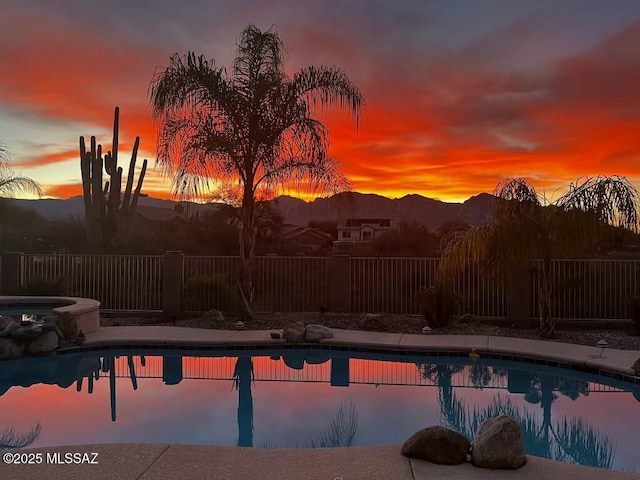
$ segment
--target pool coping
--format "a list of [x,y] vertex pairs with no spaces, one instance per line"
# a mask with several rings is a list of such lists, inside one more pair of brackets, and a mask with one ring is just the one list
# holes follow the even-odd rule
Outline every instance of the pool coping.
[[509,337],[489,336],[413,334],[389,333],[333,329],[334,337],[316,343],[288,344],[282,339],[272,339],[270,333],[279,330],[229,330],[201,329],[167,326],[102,327],[86,336],[86,340],[82,346],[65,349],[60,353],[115,348],[141,347],[152,348],[225,348],[233,347],[238,349],[275,347],[336,349],[341,350],[423,354],[472,353],[511,360],[518,359],[529,359],[543,363],[592,372],[640,385],[640,376],[635,376],[631,367],[640,356],[640,350],[601,349],[600,347]]

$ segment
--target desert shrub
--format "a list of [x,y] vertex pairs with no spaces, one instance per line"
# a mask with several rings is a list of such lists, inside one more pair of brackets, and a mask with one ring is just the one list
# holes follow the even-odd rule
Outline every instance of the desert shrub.
[[227,280],[224,274],[204,275],[191,276],[186,282],[184,292],[185,310],[190,311],[206,311],[211,309],[215,309],[223,311],[230,311],[236,308],[238,299],[236,290]]
[[442,328],[448,326],[455,309],[459,302],[459,298],[455,293],[452,288],[443,282],[438,282],[433,286],[429,287],[418,294],[418,300],[428,326],[432,328]]

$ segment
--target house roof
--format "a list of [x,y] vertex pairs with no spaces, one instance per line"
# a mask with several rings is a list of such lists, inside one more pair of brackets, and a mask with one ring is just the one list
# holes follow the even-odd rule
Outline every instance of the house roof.
[[374,227],[381,228],[391,228],[391,219],[387,218],[351,218],[339,224],[338,228],[343,229],[359,228],[365,225],[370,225]]
[[281,239],[284,240],[290,240],[303,235],[309,235],[320,240],[324,240],[329,242],[333,241],[331,235],[317,229],[311,227],[307,227],[287,224],[283,226],[282,230]]

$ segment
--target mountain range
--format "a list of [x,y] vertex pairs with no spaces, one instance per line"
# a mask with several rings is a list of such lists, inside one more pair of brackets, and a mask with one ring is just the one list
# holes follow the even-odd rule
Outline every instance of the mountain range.
[[[394,223],[409,221],[425,224],[432,231],[451,221],[463,221],[475,226],[492,222],[492,195],[484,193],[474,196],[462,203],[451,203],[429,198],[416,194],[411,194],[395,200],[375,194],[366,194],[355,192],[347,192],[324,198],[319,198],[309,202],[290,196],[281,196],[270,201],[281,213],[285,223],[297,225],[306,225],[311,221],[340,221],[349,218],[389,218]],[[70,216],[84,216],[84,207],[82,195],[65,199],[42,199],[36,200],[14,199],[13,202],[18,206],[32,209],[44,217],[50,219],[60,219]],[[150,197],[139,198],[139,206],[169,209],[174,209],[178,202]],[[217,204],[189,204],[190,212],[202,212],[216,208]]]

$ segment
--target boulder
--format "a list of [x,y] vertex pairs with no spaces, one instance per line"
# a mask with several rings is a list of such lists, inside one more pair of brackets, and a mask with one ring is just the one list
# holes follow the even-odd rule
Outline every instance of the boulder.
[[283,329],[282,336],[288,343],[301,343],[305,341],[306,331],[305,325],[303,321],[298,321],[288,325]]
[[56,324],[56,328],[61,336],[61,339],[71,342],[75,341],[77,339],[79,332],[76,319],[75,319],[74,315],[68,312],[63,312],[62,314],[57,316]]
[[466,461],[468,452],[470,447],[470,442],[468,438],[454,430],[440,426],[432,426],[419,431],[415,433],[406,440],[402,446],[401,453],[407,457],[425,460],[433,463],[447,465],[455,465],[460,464]]
[[313,343],[317,343],[324,339],[333,338],[333,333],[330,328],[322,325],[314,324],[308,324],[306,328],[305,338],[307,342]]
[[4,330],[7,326],[13,323],[17,323],[12,317],[8,316],[0,315],[0,331]]
[[522,467],[526,462],[524,442],[521,426],[514,418],[505,415],[485,420],[479,427],[473,439],[471,447],[471,461],[476,467],[495,469],[516,469]]
[[28,342],[34,340],[40,336],[44,332],[43,327],[40,323],[40,325],[32,325],[18,326],[11,331],[9,336],[16,340]]
[[20,328],[19,322],[14,320],[9,317],[1,317],[3,322],[0,322],[0,337],[11,337],[13,333],[16,329]]
[[631,367],[635,376],[640,376],[640,358],[638,358]]
[[22,357],[24,350],[24,343],[12,339],[6,338],[0,338],[0,360],[10,359],[15,358]]
[[223,315],[219,310],[213,309],[203,313],[202,318],[203,321],[209,322],[214,325],[221,322],[224,322],[225,319]]
[[44,333],[39,337],[30,343],[27,349],[28,353],[35,355],[48,353],[58,348],[59,343],[58,339],[58,335],[54,331],[50,331]]

